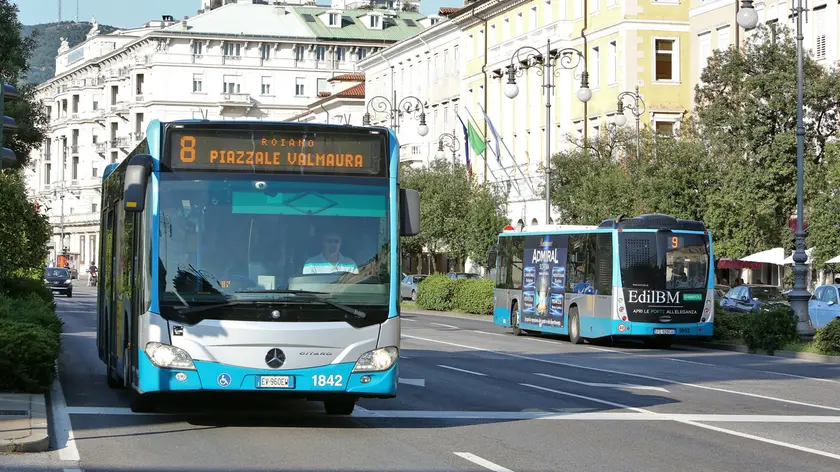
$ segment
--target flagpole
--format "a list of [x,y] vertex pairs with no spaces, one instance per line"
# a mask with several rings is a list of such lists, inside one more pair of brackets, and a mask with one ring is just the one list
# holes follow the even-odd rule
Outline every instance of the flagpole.
[[[521,196],[521,190],[518,184],[514,178],[500,164],[500,168],[505,174],[508,178],[512,185],[516,188],[517,194]],[[467,107],[463,108],[466,110],[473,122],[478,122],[471,113]],[[495,180],[495,175],[492,170],[489,164],[486,159],[488,171],[489,169],[492,176],[493,175]],[[480,133],[478,130],[475,131],[481,135],[482,140],[487,141],[486,136],[482,135]],[[497,154],[497,159],[499,157]]]
[[531,181],[524,173],[518,164],[515,157],[509,149],[503,139],[490,121],[485,109],[480,104],[478,105],[484,116],[486,121],[488,121],[491,130],[494,131],[494,136],[497,140],[497,150],[496,154],[499,165],[503,167],[501,163],[501,151],[498,150],[498,143],[504,144],[504,148],[515,165],[515,169],[519,171],[530,190],[534,195],[536,193]]

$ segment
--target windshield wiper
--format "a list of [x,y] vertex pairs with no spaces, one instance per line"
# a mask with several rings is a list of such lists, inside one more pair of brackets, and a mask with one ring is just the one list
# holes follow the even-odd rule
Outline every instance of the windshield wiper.
[[[366,313],[357,309],[329,300],[319,295],[329,295],[325,292],[301,290],[275,289],[258,289],[256,290],[238,290],[233,293],[244,293],[265,294],[269,293],[278,294],[288,294],[295,295],[297,298],[309,301],[314,301],[326,304],[358,318],[366,318]],[[306,297],[301,297],[302,294]]]
[[185,315],[227,307],[230,307],[248,304],[253,304],[266,303],[270,301],[254,300],[237,300],[217,304],[192,307],[184,306],[178,310],[178,315]]

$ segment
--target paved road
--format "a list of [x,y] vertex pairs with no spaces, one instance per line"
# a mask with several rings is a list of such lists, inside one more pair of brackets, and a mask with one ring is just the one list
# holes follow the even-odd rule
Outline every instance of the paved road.
[[320,404],[246,398],[247,409],[233,410],[231,397],[184,399],[168,415],[137,415],[129,412],[127,394],[108,390],[95,349],[94,300],[90,289],[77,289],[72,299],[58,299],[59,311],[66,324],[60,370],[61,394],[52,394],[54,425],[72,424],[72,440],[58,431],[54,445],[58,450],[44,455],[0,456],[0,470],[158,471],[239,470],[350,471],[562,471],[569,470],[664,471],[836,471],[840,466],[840,366],[734,353],[709,351],[647,350],[631,345],[608,348],[571,344],[561,339],[529,336],[517,338],[486,321],[438,316],[404,314],[401,384],[397,400],[363,400],[352,418],[326,418]]

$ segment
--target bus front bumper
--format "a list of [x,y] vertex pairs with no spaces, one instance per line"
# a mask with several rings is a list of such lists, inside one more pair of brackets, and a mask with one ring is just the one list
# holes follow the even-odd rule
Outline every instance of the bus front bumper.
[[[309,394],[347,394],[364,398],[393,398],[396,394],[399,365],[399,359],[389,370],[378,372],[352,373],[355,363],[332,364],[310,368],[293,370],[266,370],[247,368],[199,360],[193,361],[197,370],[166,369],[155,366],[144,352],[138,354],[139,393],[156,392],[224,391],[259,391],[282,392],[294,395]],[[260,380],[262,376],[275,378],[279,376],[288,378],[288,387],[260,387]]]

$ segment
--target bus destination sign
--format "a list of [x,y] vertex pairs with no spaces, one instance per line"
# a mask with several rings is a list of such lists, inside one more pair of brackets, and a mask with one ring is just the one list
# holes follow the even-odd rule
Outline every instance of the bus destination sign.
[[291,129],[281,131],[256,129],[186,129],[175,129],[169,134],[170,143],[169,166],[172,170],[261,172],[378,175],[383,171],[384,136],[378,134],[341,131],[323,131],[310,128]]

